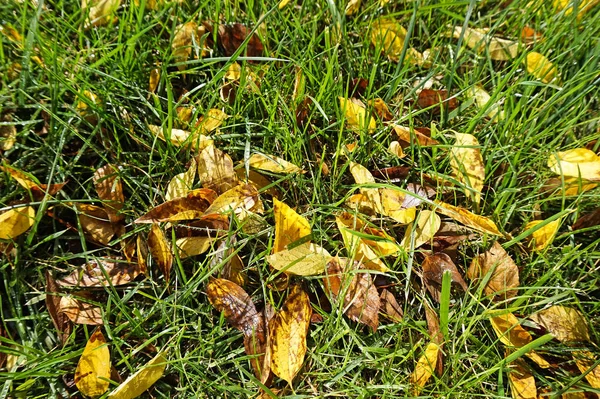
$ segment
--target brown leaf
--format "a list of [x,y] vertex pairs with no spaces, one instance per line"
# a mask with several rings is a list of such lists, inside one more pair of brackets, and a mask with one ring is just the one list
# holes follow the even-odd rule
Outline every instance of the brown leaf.
[[238,184],[238,178],[234,170],[233,162],[229,155],[219,150],[213,145],[209,145],[200,152],[196,158],[198,167],[198,175],[203,187],[214,191],[219,195],[232,188]]
[[381,98],[377,98],[368,102],[368,104],[373,107],[375,113],[381,120],[385,121],[389,121],[395,118],[389,109],[388,105]]
[[70,295],[61,297],[59,304],[58,311],[68,317],[72,322],[77,324],[98,325],[102,325],[103,323],[101,309],[94,305],[85,301],[88,295],[84,292],[79,292],[77,297]]
[[171,222],[175,221],[197,219],[201,218],[209,207],[217,198],[217,194],[212,190],[203,188],[191,191],[186,197],[178,198],[163,203],[152,209],[143,216],[134,221],[134,223],[146,223]]
[[491,273],[490,277],[487,284],[484,289],[485,295],[492,295],[498,299],[506,299],[514,297],[517,293],[516,289],[519,285],[519,270],[510,256],[498,242],[495,242],[489,250],[473,259],[473,260],[467,272],[467,276],[472,280],[479,280]]
[[173,262],[173,255],[171,251],[169,243],[166,238],[164,233],[158,224],[152,224],[152,226],[148,236],[148,245],[149,251],[152,257],[165,277],[166,283],[169,284],[171,270]]
[[440,301],[443,273],[447,271],[451,272],[452,282],[461,287],[463,291],[467,291],[468,287],[450,256],[444,253],[436,253],[426,257],[422,263],[424,284],[434,300],[439,303]]
[[[247,38],[251,32],[251,29],[240,23],[237,23],[228,25],[220,24],[217,29],[218,39],[218,45],[225,56],[230,57],[235,53]],[[250,57],[259,57],[263,55],[264,48],[263,44],[257,34],[255,32],[250,38],[244,51],[239,55]],[[213,33],[213,26],[208,22],[204,22],[204,25],[209,32]]]
[[93,182],[99,198],[103,200],[103,204],[108,214],[111,223],[118,223],[124,220],[124,215],[120,214],[125,202],[121,180],[118,174],[119,172],[118,167],[108,164],[101,168],[100,168],[94,173]]
[[596,226],[600,224],[600,208],[597,209],[578,218],[576,222],[573,224],[572,228],[574,231],[591,227]]
[[440,114],[440,107],[444,108],[445,112],[451,111],[455,109],[459,106],[459,102],[455,97],[449,98],[447,90],[424,89],[418,94],[417,105],[422,109],[433,107],[430,111],[435,115]]
[[375,332],[379,326],[378,314],[380,306],[380,298],[371,276],[367,270],[359,262],[355,262],[348,259],[338,258],[332,258],[327,265],[327,275],[324,279],[325,288],[330,291],[334,299],[344,294],[344,312],[351,320],[368,325]]
[[50,184],[52,185],[41,184],[31,178],[29,174],[8,165],[0,166],[0,170],[1,170],[7,173],[14,179],[24,188],[31,191],[33,197],[36,201],[40,201],[44,198],[46,194],[52,196],[54,195],[62,189],[66,183]]
[[564,343],[577,342],[590,342],[590,336],[587,321],[579,311],[573,308],[557,305],[555,305],[540,311],[530,316],[531,319],[551,333],[555,338]]
[[105,209],[93,205],[81,203],[74,203],[75,207],[77,210],[80,224],[86,236],[92,240],[103,245],[108,245],[112,238],[116,233],[115,228],[109,219],[109,215]]
[[72,325],[70,320],[65,314],[60,312],[60,307],[61,297],[59,296],[60,288],[52,276],[50,271],[46,270],[45,277],[46,275],[46,306],[50,315],[54,325],[59,334],[59,337],[63,345],[65,344],[72,331]]
[[432,146],[440,144],[437,140],[433,139],[428,135],[422,133],[415,129],[413,131],[409,128],[399,125],[393,124],[391,125],[394,130],[403,149],[404,149],[412,145],[418,144],[420,146]]
[[400,323],[403,318],[403,312],[402,308],[392,293],[386,289],[382,289],[380,296],[380,311],[384,317],[395,323]]
[[444,339],[440,327],[439,319],[437,314],[429,305],[425,304],[425,310],[426,318],[429,334],[431,338],[432,342],[442,346]]
[[116,286],[130,283],[139,275],[144,272],[137,263],[130,263],[125,261],[102,259],[90,261],[79,270],[74,271],[69,275],[57,281],[60,286],[79,287],[100,287],[112,285]]

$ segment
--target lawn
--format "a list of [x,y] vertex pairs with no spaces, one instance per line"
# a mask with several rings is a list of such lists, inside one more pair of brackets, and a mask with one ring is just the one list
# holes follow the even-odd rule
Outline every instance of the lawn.
[[[364,1],[148,0],[101,1],[87,0],[87,8],[74,0],[20,0],[0,3],[0,399],[50,397],[177,398],[304,397],[394,398],[398,397],[591,398],[600,396],[600,142],[600,5],[593,1]],[[142,388],[127,396],[127,379]]]

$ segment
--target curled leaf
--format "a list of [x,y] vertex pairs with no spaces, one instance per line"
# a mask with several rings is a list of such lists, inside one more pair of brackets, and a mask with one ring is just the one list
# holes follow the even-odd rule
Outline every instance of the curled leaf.
[[45,274],[46,278],[46,296],[45,303],[54,325],[59,334],[60,339],[63,344],[64,345],[72,331],[72,325],[70,320],[65,314],[60,311],[60,307],[61,297],[59,296],[60,288],[48,270],[47,269]]
[[399,141],[403,148],[416,144],[420,146],[432,146],[440,144],[437,140],[433,139],[429,136],[420,132],[417,130],[412,130],[406,127],[400,125],[392,124],[392,129],[393,127],[395,133],[398,137]]
[[112,285],[115,286],[127,284],[134,280],[137,276],[145,272],[137,263],[122,262],[114,260],[97,259],[99,260],[93,260],[84,265],[80,270],[76,270],[67,276],[57,281],[61,286],[80,287],[100,287]]
[[555,154],[551,154],[548,160],[548,166],[552,172],[560,175],[585,179],[591,181],[600,181],[600,157],[590,150],[585,148],[578,148],[560,152]]
[[101,199],[109,217],[110,223],[118,223],[124,220],[124,216],[120,212],[124,205],[125,201],[121,179],[118,175],[119,171],[118,167],[108,164],[96,170],[94,174],[93,181],[99,198]]
[[141,217],[135,220],[134,223],[149,223],[170,222],[183,220],[200,219],[209,207],[216,199],[217,195],[213,190],[207,189],[198,189],[190,192],[184,197],[174,199],[157,206]]

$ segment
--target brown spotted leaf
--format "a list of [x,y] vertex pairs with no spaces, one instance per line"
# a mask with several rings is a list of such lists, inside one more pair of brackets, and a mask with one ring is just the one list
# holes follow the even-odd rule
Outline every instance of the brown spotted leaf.
[[473,260],[467,272],[467,276],[473,280],[478,280],[484,278],[491,273],[491,275],[484,289],[485,295],[492,295],[502,299],[506,299],[514,297],[517,293],[516,289],[519,285],[519,269],[510,256],[498,242],[495,242],[489,250],[473,259]]
[[196,219],[200,219],[209,207],[217,198],[217,194],[212,190],[203,188],[191,191],[187,196],[168,201],[152,209],[143,216],[134,221],[134,223],[148,223],[169,222]]
[[238,178],[233,166],[233,162],[230,156],[217,148],[213,145],[209,145],[200,152],[196,158],[198,167],[198,175],[203,187],[214,191],[219,195],[232,188],[238,184]]
[[439,303],[441,291],[443,275],[444,271],[449,271],[451,273],[452,283],[458,285],[463,291],[467,291],[468,287],[450,256],[445,253],[440,252],[426,257],[422,263],[424,284],[434,300]]
[[57,281],[61,286],[76,287],[100,287],[113,285],[116,286],[130,283],[139,275],[145,272],[137,263],[130,263],[126,261],[103,259],[99,259],[90,261],[81,268],[72,272],[71,274]]
[[99,198],[103,201],[103,204],[108,214],[111,223],[118,223],[124,220],[124,215],[120,214],[125,201],[121,179],[119,176],[119,170],[115,165],[108,164],[96,170],[93,177],[93,182]]
[[[217,28],[218,42],[218,46],[226,57],[232,56],[240,47],[248,37],[253,30],[244,25],[239,23],[235,23],[229,25],[219,24]],[[259,57],[263,55],[264,47],[259,37],[256,33],[253,33],[251,37],[248,39],[246,47],[242,50],[241,55],[251,57]],[[208,22],[204,22],[205,27],[212,35],[214,27]]]
[[87,295],[85,292],[79,292],[77,297],[72,295],[65,296],[61,297],[59,304],[59,313],[63,313],[65,315],[74,323],[78,324],[97,325],[103,325],[102,313],[100,308],[88,302]]
[[402,321],[403,317],[403,312],[402,308],[398,302],[393,294],[387,289],[382,289],[380,296],[380,311],[383,316],[393,322],[398,323]]
[[158,224],[152,224],[152,226],[148,236],[148,245],[149,251],[152,257],[165,277],[166,282],[168,283],[170,279],[170,275],[173,262],[173,256],[169,242],[166,238],[164,233]]

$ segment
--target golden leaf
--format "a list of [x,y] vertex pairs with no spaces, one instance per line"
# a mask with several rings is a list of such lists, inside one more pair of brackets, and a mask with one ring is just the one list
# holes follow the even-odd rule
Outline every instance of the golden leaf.
[[[408,226],[403,239],[400,245],[406,249],[415,249],[426,243],[430,242],[441,226],[441,219],[437,214],[429,210],[422,210],[419,214],[415,223]],[[413,239],[413,234],[414,236],[414,242]]]
[[274,198],[273,201],[273,208],[275,223],[275,236],[273,246],[273,253],[277,253],[286,249],[288,245],[311,235],[312,231],[309,222],[302,216],[297,213],[286,204]]
[[116,11],[119,7],[121,3],[121,0],[82,0],[82,4],[81,8],[85,9],[89,7],[89,15],[88,13],[89,22],[85,26],[102,26],[113,22],[113,17]]
[[288,174],[297,173],[302,173],[303,171],[301,168],[289,162],[277,157],[271,155],[267,155],[259,153],[255,153],[249,158],[248,163],[250,167],[257,169],[274,173]]
[[[509,347],[520,348],[532,342],[532,337],[519,323],[518,319],[511,313],[508,313],[503,315],[489,318],[490,322],[500,341],[505,345]],[[541,367],[546,368],[550,367],[550,364],[543,358],[534,351],[530,351],[525,354],[528,357]]]
[[312,313],[312,309],[308,295],[299,286],[295,285],[292,289],[282,308],[274,317],[269,324],[270,349],[271,353],[271,369],[273,373],[288,382],[291,387],[293,379],[302,366],[307,348],[306,343],[306,339]]
[[589,373],[588,370],[593,367],[596,361],[594,354],[588,351],[578,351],[573,355],[575,356],[576,364],[579,369],[582,373],[586,373],[585,377],[588,382],[592,387],[597,389],[600,388],[600,365],[596,365]]
[[152,209],[144,215],[134,221],[134,223],[147,223],[170,222],[183,220],[200,219],[209,207],[217,198],[217,194],[212,190],[203,188],[191,191],[184,197],[165,202]]
[[463,208],[451,205],[438,200],[433,201],[437,206],[435,211],[449,217],[470,228],[485,234],[489,234],[499,236],[503,236],[493,221],[483,216],[476,215]]
[[209,109],[207,113],[197,121],[194,133],[204,135],[206,135],[214,131],[221,126],[228,116],[225,112],[219,109]]
[[85,396],[94,397],[98,397],[105,393],[109,388],[111,371],[110,354],[105,338],[98,327],[90,337],[79,360],[75,373],[74,378],[75,383],[79,391]]
[[35,222],[35,209],[30,206],[26,206],[28,207],[11,209],[1,214],[0,215],[0,239],[6,240],[13,239],[26,232]]
[[[371,42],[375,48],[381,48],[381,50],[391,61],[399,62],[402,52],[407,33],[406,29],[399,24],[396,20],[386,17],[382,17],[375,21],[371,28]],[[414,48],[408,47],[405,57],[406,61],[411,64],[424,65],[423,55]]]
[[531,319],[551,333],[555,338],[564,343],[575,342],[589,342],[590,338],[588,326],[586,321],[582,314],[576,309],[559,305],[555,305],[540,311],[530,316]]
[[167,133],[162,127],[154,125],[148,125],[149,130],[163,141],[170,141],[173,146],[189,146],[195,150],[200,151],[207,146],[214,143],[213,140],[204,135],[195,132],[193,133],[179,129],[171,129],[171,131]]
[[345,14],[346,16],[350,16],[356,13],[360,7],[362,0],[349,0],[346,6],[345,10]]
[[379,98],[375,98],[375,99],[368,102],[369,105],[372,106],[376,114],[381,120],[386,121],[391,121],[394,117],[390,110],[388,106],[383,99]]
[[[530,248],[534,251],[541,251],[548,247],[552,242],[560,226],[561,218],[546,224],[542,227],[536,230],[528,237],[529,243]],[[530,222],[525,225],[524,229],[525,231],[534,227],[540,224],[545,222],[541,220],[536,220]]]
[[525,367],[526,365],[520,361],[510,363],[511,370],[508,374],[510,387],[511,387],[511,394],[514,399],[538,399],[537,390],[534,377]]
[[53,195],[62,189],[66,183],[53,184],[49,185],[39,183],[35,177],[25,172],[8,165],[0,165],[0,170],[7,173],[20,185],[25,189],[30,191],[35,199],[40,201],[44,198],[46,194]]
[[540,80],[544,83],[549,83],[556,79],[560,83],[560,77],[557,68],[543,55],[539,53],[535,52],[529,52],[524,60],[526,66],[527,72],[531,74],[535,77]]
[[239,168],[235,170],[239,180],[247,182],[255,186],[258,191],[264,191],[264,193],[268,194],[275,198],[279,198],[280,194],[279,190],[275,187],[274,187],[272,182],[267,178],[261,174],[253,170],[248,170],[246,177],[246,172],[243,168]]
[[170,246],[162,230],[157,223],[153,223],[148,236],[148,245],[149,251],[152,257],[165,277],[166,282],[168,283],[170,279],[170,275],[173,262],[173,255],[171,251]]
[[231,189],[238,184],[238,178],[233,167],[233,162],[230,156],[218,149],[211,143],[201,151],[196,158],[197,162],[198,175],[203,187],[213,190],[218,194],[222,194],[226,191]]
[[399,139],[402,143],[404,149],[405,148],[416,143],[420,146],[432,146],[440,144],[438,141],[426,135],[415,130],[413,131],[410,129],[401,125],[391,124],[391,125]]
[[105,208],[111,223],[118,223],[124,220],[124,216],[120,212],[124,205],[125,200],[120,176],[118,175],[119,170],[115,165],[108,164],[96,170],[93,177],[93,182],[99,198],[103,201],[103,205]]
[[176,246],[179,252],[180,260],[185,258],[202,254],[209,250],[215,238],[211,237],[199,236],[194,237],[188,237],[180,238],[176,240]]
[[331,255],[323,248],[313,243],[304,243],[293,248],[277,252],[267,257],[267,261],[271,267],[289,274],[302,276],[317,275],[324,273],[327,262],[331,259]]
[[456,141],[450,152],[450,163],[453,173],[458,181],[466,185],[467,188],[465,193],[467,197],[472,199],[474,203],[479,204],[481,197],[481,192],[485,178],[485,167],[477,139],[472,135],[455,132]]
[[73,323],[93,325],[102,325],[103,323],[101,309],[94,305],[83,301],[73,296],[63,296],[60,300],[58,312],[66,315]]
[[420,358],[411,376],[411,383],[414,384],[413,391],[415,395],[418,395],[427,382],[433,374],[436,368],[440,349],[438,344],[432,342],[427,345],[424,353]]
[[[199,43],[199,37],[197,36],[198,30],[198,25],[192,21],[176,26],[171,46],[172,48],[172,54],[177,64],[185,63],[189,58],[192,52],[192,47],[194,43]],[[182,64],[184,65],[178,65],[179,70],[185,70],[188,65]]]
[[79,221],[85,234],[94,241],[104,245],[107,245],[116,233],[114,226],[110,221],[107,211],[103,208],[85,203],[73,203],[78,213]]
[[477,280],[485,278],[487,274],[491,275],[484,289],[485,295],[496,295],[503,299],[512,298],[517,294],[516,288],[519,286],[519,269],[510,256],[498,242],[494,242],[493,246],[486,252],[474,258],[467,272],[467,276],[472,280]]
[[[502,39],[488,34],[488,30],[484,29],[470,28],[466,28],[464,31],[464,43],[470,48],[481,54],[486,54],[486,51],[492,60],[504,61],[513,59],[518,55],[519,47],[518,42]],[[453,30],[452,35],[454,38],[459,39],[463,34],[463,26],[456,26]]]
[[581,178],[591,181],[600,181],[600,157],[592,151],[585,148],[578,148],[569,150],[550,155],[548,162],[548,167],[555,173],[560,175]]
[[150,73],[148,91],[153,94],[156,90],[158,86],[160,79],[160,69],[158,68],[153,68]]
[[382,230],[370,226],[358,216],[344,212],[336,217],[338,227],[341,231],[344,226],[349,230],[356,231],[366,235],[372,236],[372,238],[364,236],[358,238],[363,241],[377,253],[382,256],[387,256],[397,254],[399,250],[399,247],[394,238],[389,235]]
[[4,151],[8,151],[13,147],[16,142],[17,134],[17,128],[13,125],[0,125],[0,150]]
[[226,191],[216,198],[210,206],[205,212],[206,215],[214,213],[216,214],[233,212],[235,213],[239,213],[243,210],[252,210],[259,202],[258,192],[254,186],[250,184],[241,184]]
[[360,100],[353,98],[349,99],[342,97],[338,97],[340,108],[345,114],[345,117],[348,127],[352,130],[362,131],[360,130],[365,129],[371,134],[375,132],[377,126],[376,121],[367,111],[364,104]]
[[577,196],[583,193],[591,190],[597,187],[599,183],[595,183],[576,177],[565,177],[549,178],[543,185],[542,189],[545,194],[559,196]]
[[115,399],[133,399],[139,396],[163,376],[167,361],[165,357],[165,351],[159,353],[145,365],[140,369],[129,377],[120,385],[108,395],[108,398]]
[[406,155],[403,151],[402,147],[398,141],[392,141],[387,151],[391,154],[396,156],[401,159],[405,157]]
[[179,174],[172,178],[167,187],[165,196],[165,200],[168,201],[178,198],[184,197],[191,191],[195,178],[198,167],[195,158],[192,158],[188,170]]
[[[355,260],[361,262],[369,269],[385,272],[389,271],[389,268],[384,264],[379,255],[375,253],[372,247],[368,245],[365,241],[358,236],[356,231],[348,228],[348,226],[353,226],[353,222],[343,215],[339,216],[336,216],[336,222],[342,236],[346,248],[350,256]],[[384,252],[389,249],[384,247]]]

